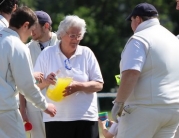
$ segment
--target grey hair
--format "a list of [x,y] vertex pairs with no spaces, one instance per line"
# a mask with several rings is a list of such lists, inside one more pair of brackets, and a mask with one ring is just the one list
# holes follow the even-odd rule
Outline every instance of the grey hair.
[[58,29],[56,33],[57,34],[57,38],[60,40],[62,36],[63,36],[67,33],[65,32],[72,27],[82,28],[81,29],[81,34],[83,37],[86,31],[86,24],[85,20],[80,18],[76,15],[67,15],[69,16],[65,16],[64,20],[61,21],[58,27]]

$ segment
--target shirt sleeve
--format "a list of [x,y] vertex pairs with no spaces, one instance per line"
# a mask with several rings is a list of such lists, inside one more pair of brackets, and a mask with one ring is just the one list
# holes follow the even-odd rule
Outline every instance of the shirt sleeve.
[[[47,103],[44,96],[41,94],[40,90],[35,83],[33,75],[32,66],[29,51],[27,47],[22,43],[21,44],[20,40],[16,40],[16,42],[13,41],[10,45],[14,45],[11,49],[9,55],[9,61],[12,73],[15,83],[17,86],[20,92],[24,95],[26,99],[34,104],[34,105],[42,110],[48,109],[47,108],[48,104]],[[9,45],[9,42],[7,42],[7,45]]]
[[120,68],[121,72],[127,70],[131,69],[140,71],[140,73],[142,69],[146,59],[146,55],[145,46],[143,43],[138,40],[134,39],[132,39],[126,46],[124,50],[123,51],[121,58]]
[[93,52],[88,48],[86,49],[90,51],[88,51],[88,55],[87,59],[89,64],[88,65],[89,80],[92,81],[92,80],[95,81],[103,82],[103,80],[99,64]]

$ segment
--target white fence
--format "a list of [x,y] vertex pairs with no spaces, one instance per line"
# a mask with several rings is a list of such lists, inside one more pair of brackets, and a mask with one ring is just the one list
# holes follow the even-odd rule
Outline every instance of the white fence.
[[99,98],[115,98],[117,94],[118,93],[113,93],[109,92],[111,93],[107,92],[106,93],[102,92],[104,93],[97,93],[98,101],[98,109],[100,112],[100,110]]
[[98,98],[102,98],[113,97],[115,98],[117,94],[118,93],[113,93],[105,92],[107,93],[102,92],[104,93],[97,93]]

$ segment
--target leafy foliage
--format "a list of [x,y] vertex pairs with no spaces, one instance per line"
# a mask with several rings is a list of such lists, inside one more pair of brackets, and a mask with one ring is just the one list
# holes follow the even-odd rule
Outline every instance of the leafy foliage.
[[[116,86],[114,75],[119,73],[119,66],[120,56],[123,48],[125,44],[128,39],[133,33],[130,26],[130,22],[126,22],[125,19],[135,6],[135,5],[144,1],[140,0],[60,0],[62,1],[56,0],[21,0],[21,4],[25,4],[33,9],[38,10],[43,10],[47,12],[51,16],[53,23],[53,30],[57,30],[59,24],[65,15],[73,14],[77,15],[85,20],[87,24],[87,32],[84,38],[81,42],[81,45],[87,45],[92,49],[96,56],[99,62],[105,82],[103,91],[110,91],[110,89]],[[179,31],[179,18],[176,18],[178,13],[175,9],[175,5],[176,5],[175,1],[167,0],[146,0],[146,2],[153,4],[157,8],[159,12],[161,24],[167,28],[175,34]]]

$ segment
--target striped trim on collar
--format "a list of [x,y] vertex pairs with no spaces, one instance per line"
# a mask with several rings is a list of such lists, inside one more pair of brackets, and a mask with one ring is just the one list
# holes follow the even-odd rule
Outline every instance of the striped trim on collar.
[[0,17],[0,21],[3,23],[4,27],[9,27],[9,23],[1,14]]

